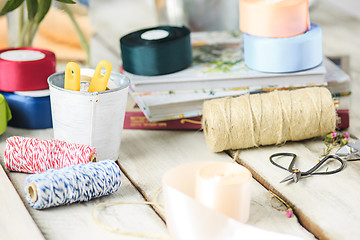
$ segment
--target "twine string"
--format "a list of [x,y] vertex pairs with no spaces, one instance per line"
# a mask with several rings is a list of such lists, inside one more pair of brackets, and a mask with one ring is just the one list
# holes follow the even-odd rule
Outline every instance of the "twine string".
[[119,189],[121,182],[120,178],[121,176],[119,166],[113,161],[109,160],[105,160],[97,163],[93,163],[81,164],[64,168],[59,170],[53,169],[48,170],[42,173],[34,174],[28,176],[25,181],[25,186],[26,200],[30,206],[36,209],[43,209],[57,206],[70,204],[76,202],[84,202],[94,198],[114,193]]
[[93,207],[91,213],[93,221],[99,226],[105,230],[121,235],[125,236],[129,236],[145,238],[157,239],[168,240],[173,240],[170,236],[166,235],[159,235],[146,232],[135,232],[125,231],[117,228],[113,228],[101,222],[96,216],[96,211],[99,207],[111,205],[121,205],[125,204],[140,205],[144,205],[153,206],[163,212],[165,211],[163,207],[157,200],[158,196],[162,189],[161,187],[156,190],[156,191],[153,196],[151,201],[136,202],[128,201],[103,202],[98,204]]
[[277,145],[283,142],[283,138],[282,140],[283,134],[283,129],[285,124],[284,121],[283,116],[284,112],[283,109],[283,105],[280,98],[279,94],[276,90],[276,96],[280,110],[279,113],[279,121],[280,121],[278,133],[278,137],[275,144]]
[[232,125],[231,123],[231,98],[227,98],[226,101],[225,113],[230,113],[225,115],[226,119],[225,123],[227,124],[225,126],[227,130],[226,135],[226,136],[229,140],[229,144],[231,145],[233,144],[233,140],[231,132]]
[[132,205],[157,205],[156,203],[152,202],[145,201],[143,202],[137,202],[117,201],[115,202],[106,202],[100,203],[94,206],[92,210],[92,218],[95,223],[104,229],[110,232],[111,232],[126,236],[140,237],[145,238],[158,239],[171,240],[172,238],[166,235],[158,235],[150,233],[144,232],[133,232],[121,230],[117,228],[113,228],[103,223],[99,220],[96,218],[95,213],[98,208],[102,206],[111,205],[134,204]]
[[245,95],[236,98],[216,99],[205,102],[203,108],[203,128],[207,144],[210,149],[215,152],[231,149],[233,150],[260,146],[265,145],[281,144],[287,141],[297,141],[327,134],[329,132],[334,131],[336,123],[336,114],[332,96],[328,89],[321,87],[313,87],[287,91],[276,91],[268,93]]
[[250,121],[252,125],[250,129],[252,132],[252,138],[251,136],[252,144],[256,147],[258,147],[258,144],[255,137],[255,125],[257,121],[254,118],[254,114],[252,108],[250,96],[250,94],[246,94],[248,95],[247,101],[248,99],[248,110],[250,113],[251,121]]
[[49,169],[57,169],[88,162],[93,161],[96,156],[96,151],[94,147],[86,145],[73,143],[67,143],[67,142],[55,139],[51,139],[45,140],[27,137],[13,136],[6,140],[7,144],[4,153],[4,163],[7,168],[13,171],[32,173],[36,173],[43,172]]

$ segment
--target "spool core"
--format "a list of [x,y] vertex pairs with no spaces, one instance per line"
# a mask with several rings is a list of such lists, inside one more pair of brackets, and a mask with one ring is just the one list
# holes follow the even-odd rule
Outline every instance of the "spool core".
[[168,36],[169,36],[169,32],[165,30],[161,30],[161,29],[159,30],[150,30],[143,33],[142,33],[140,37],[145,40],[157,40],[165,38]]
[[7,51],[0,54],[0,58],[10,61],[34,61],[44,59],[46,55],[43,53],[38,51],[30,50],[9,50],[11,51]]
[[31,183],[28,184],[26,189],[27,193],[28,196],[30,200],[34,203],[36,202],[38,197],[37,192],[37,190],[35,184],[31,182]]
[[96,162],[96,154],[92,154],[90,158],[90,162]]

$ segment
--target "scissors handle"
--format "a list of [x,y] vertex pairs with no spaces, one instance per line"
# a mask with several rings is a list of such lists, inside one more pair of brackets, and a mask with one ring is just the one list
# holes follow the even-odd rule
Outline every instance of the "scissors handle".
[[[270,162],[274,165],[280,168],[288,171],[291,172],[293,171],[294,163],[295,165],[296,154],[292,153],[274,153],[276,154],[272,154],[269,159],[270,159]],[[274,161],[273,162],[273,158],[278,157],[280,156],[287,156],[292,157],[292,159],[291,163],[290,163],[288,168],[286,168],[278,164]]]
[[[302,172],[302,176],[313,175],[324,175],[333,174],[339,172],[343,169],[345,165],[344,161],[340,158],[334,155],[327,155],[313,167],[307,171],[306,172]],[[325,162],[329,160],[330,159],[334,159],[340,162],[341,164],[341,166],[340,167],[336,169],[331,171],[319,172],[315,172],[315,171],[322,166]]]
[[80,69],[79,65],[74,62],[68,62],[65,69],[65,77],[64,88],[67,89],[75,91],[80,91]]

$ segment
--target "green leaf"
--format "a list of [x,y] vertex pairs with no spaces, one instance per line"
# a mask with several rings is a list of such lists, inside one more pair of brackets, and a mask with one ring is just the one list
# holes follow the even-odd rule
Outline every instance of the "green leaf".
[[25,0],[8,0],[5,4],[1,11],[0,10],[0,15],[3,15],[8,13],[14,10],[20,6],[24,1]]
[[51,4],[52,0],[38,0],[38,7],[37,12],[35,17],[35,21],[38,25],[41,22],[48,12],[51,6]]
[[75,4],[77,3],[71,0],[56,0],[56,1],[69,4]]
[[30,20],[34,19],[35,16],[37,12],[38,7],[38,3],[37,0],[26,0],[27,9],[28,13],[28,19]]

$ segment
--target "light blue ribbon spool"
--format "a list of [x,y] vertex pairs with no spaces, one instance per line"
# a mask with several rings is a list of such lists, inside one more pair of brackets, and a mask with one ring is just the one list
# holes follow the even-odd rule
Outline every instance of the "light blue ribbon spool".
[[274,38],[258,37],[244,33],[244,56],[245,64],[250,68],[257,71],[275,73],[280,73],[295,72],[313,68],[321,64],[323,58],[322,45],[322,30],[318,25],[311,23],[311,29],[303,34],[292,37],[284,38]]

